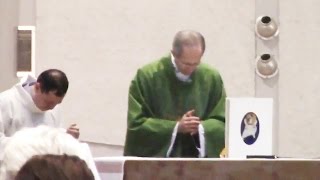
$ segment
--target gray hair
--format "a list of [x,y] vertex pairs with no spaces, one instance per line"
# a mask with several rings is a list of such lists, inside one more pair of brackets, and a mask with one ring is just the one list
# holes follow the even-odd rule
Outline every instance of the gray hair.
[[200,44],[201,46],[202,51],[204,54],[205,48],[205,40],[201,33],[191,30],[182,30],[184,31],[179,31],[175,36],[173,41],[172,50],[175,55],[179,56],[182,54],[184,47],[189,47],[196,46]]
[[9,180],[15,177],[19,170],[28,159],[35,155],[52,154],[60,155],[64,154],[73,155],[77,156],[85,161],[89,165],[92,172],[96,173],[95,165],[94,167],[90,166],[90,162],[92,157],[90,153],[85,149],[83,147],[80,142],[67,133],[63,129],[59,128],[54,128],[42,125],[34,128],[25,128],[15,133],[8,141],[4,149],[3,154],[3,158],[0,171],[0,180]]

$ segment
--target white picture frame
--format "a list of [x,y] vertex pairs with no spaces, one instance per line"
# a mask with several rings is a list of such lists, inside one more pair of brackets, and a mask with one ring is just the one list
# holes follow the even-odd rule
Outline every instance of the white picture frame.
[[227,153],[229,158],[247,158],[248,156],[267,157],[274,156],[274,139],[273,124],[274,126],[273,117],[273,98],[232,98],[228,97],[226,100],[226,125],[225,138]]

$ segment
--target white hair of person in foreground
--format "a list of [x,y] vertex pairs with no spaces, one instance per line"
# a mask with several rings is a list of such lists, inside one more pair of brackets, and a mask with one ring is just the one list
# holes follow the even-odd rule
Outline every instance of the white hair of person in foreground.
[[32,156],[37,155],[51,154],[60,155],[64,154],[77,156],[86,162],[91,170],[94,174],[96,180],[100,179],[95,172],[97,172],[94,165],[92,167],[93,162],[91,153],[86,149],[83,146],[79,141],[68,134],[63,129],[59,128],[54,128],[46,126],[39,126],[34,128],[25,128],[15,133],[9,141],[4,150],[3,154],[3,160],[1,164],[0,175],[0,180],[12,180],[20,169]]

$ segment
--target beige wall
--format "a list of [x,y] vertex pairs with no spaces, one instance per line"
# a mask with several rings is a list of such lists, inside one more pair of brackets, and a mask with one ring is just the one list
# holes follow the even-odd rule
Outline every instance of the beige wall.
[[[157,1],[143,0],[132,1],[98,0],[89,1],[79,0],[72,0],[61,3],[53,0],[41,1],[36,1],[34,6],[26,5],[25,2],[0,0],[0,17],[7,17],[5,21],[1,21],[0,55],[1,81],[0,88],[4,89],[16,82],[14,70],[15,54],[15,37],[12,28],[23,21],[36,24],[36,73],[48,68],[60,68],[66,72],[71,82],[69,91],[62,105],[64,109],[65,125],[75,122],[81,127],[81,139],[90,143],[95,156],[116,156],[121,155],[125,136],[128,86],[137,68],[170,52],[172,38],[175,32],[181,29],[194,29],[203,33],[207,41],[207,51],[203,60],[219,69],[223,77],[228,95],[234,97],[252,97],[256,95],[262,96],[273,91],[263,91],[262,87],[271,88],[276,87],[279,99],[279,140],[278,152],[280,156],[312,157],[320,155],[320,146],[312,140],[320,136],[318,116],[320,77],[317,73],[317,68],[320,64],[317,60],[317,51],[319,47],[320,13],[317,9],[320,3],[315,0],[296,1],[286,0],[279,1],[280,34],[279,39],[279,63],[280,73],[276,80],[257,82],[254,71],[256,47],[254,28],[256,10],[255,1],[251,0],[240,1],[236,0],[209,0],[205,1],[183,0],[172,1],[168,0]],[[30,11],[25,12],[24,7],[29,7]],[[10,17],[2,16],[9,13]],[[271,85],[276,82],[276,86]],[[20,15],[24,13],[29,15]]]
[[16,67],[16,28],[19,23],[19,0],[0,0],[0,92],[8,88],[13,84],[17,82],[16,71],[15,73]]
[[35,5],[35,0],[0,0],[0,83],[0,92],[9,88],[19,80],[16,75],[17,39],[17,26],[35,26],[35,12],[36,14]]
[[[138,67],[170,53],[172,38],[177,31],[183,29],[194,29],[202,32],[207,39],[207,51],[203,60],[220,70],[225,81],[227,91],[230,96],[254,96],[253,58],[254,52],[254,36],[252,32],[254,5],[253,1],[179,1],[164,0],[160,1],[139,0],[135,1],[126,0],[122,1],[109,0],[105,1],[68,1],[61,4],[54,1],[37,1],[37,9],[37,72],[50,67],[62,68],[68,74],[71,83],[69,91],[63,105],[67,124],[77,122],[81,129],[81,139],[86,141],[122,147],[125,139],[127,102],[128,87]],[[118,154],[117,149],[113,154]],[[97,143],[91,145],[96,147]]]
[[279,109],[280,113],[279,135],[280,145],[280,155],[287,156],[320,157],[320,146],[318,142],[320,137],[320,124],[319,117],[320,113],[319,109],[320,105],[320,77],[319,68],[320,62],[317,56],[320,49],[320,12],[318,7],[320,7],[320,1],[314,0],[298,1],[280,0],[280,22],[281,26],[280,41],[280,64],[279,97],[280,105]]

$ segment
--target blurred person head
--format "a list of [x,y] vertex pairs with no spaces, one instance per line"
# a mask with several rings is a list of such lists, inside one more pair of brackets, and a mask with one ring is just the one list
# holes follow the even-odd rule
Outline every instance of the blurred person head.
[[87,164],[90,162],[91,154],[89,156],[88,152],[83,149],[83,147],[79,141],[68,134],[63,129],[59,128],[55,128],[47,126],[42,125],[34,128],[25,128],[15,133],[9,140],[6,145],[4,149],[3,155],[3,159],[1,164],[0,177],[1,180],[12,180],[23,165],[28,160],[35,155],[41,155],[48,154],[61,155],[65,154],[70,155],[75,155],[79,157],[87,162]]
[[91,171],[88,167],[86,163],[77,156],[70,156],[65,154],[63,155],[56,155],[48,154],[46,155],[38,155],[34,156],[30,159],[24,164],[16,175],[15,180],[94,180],[94,177]]

